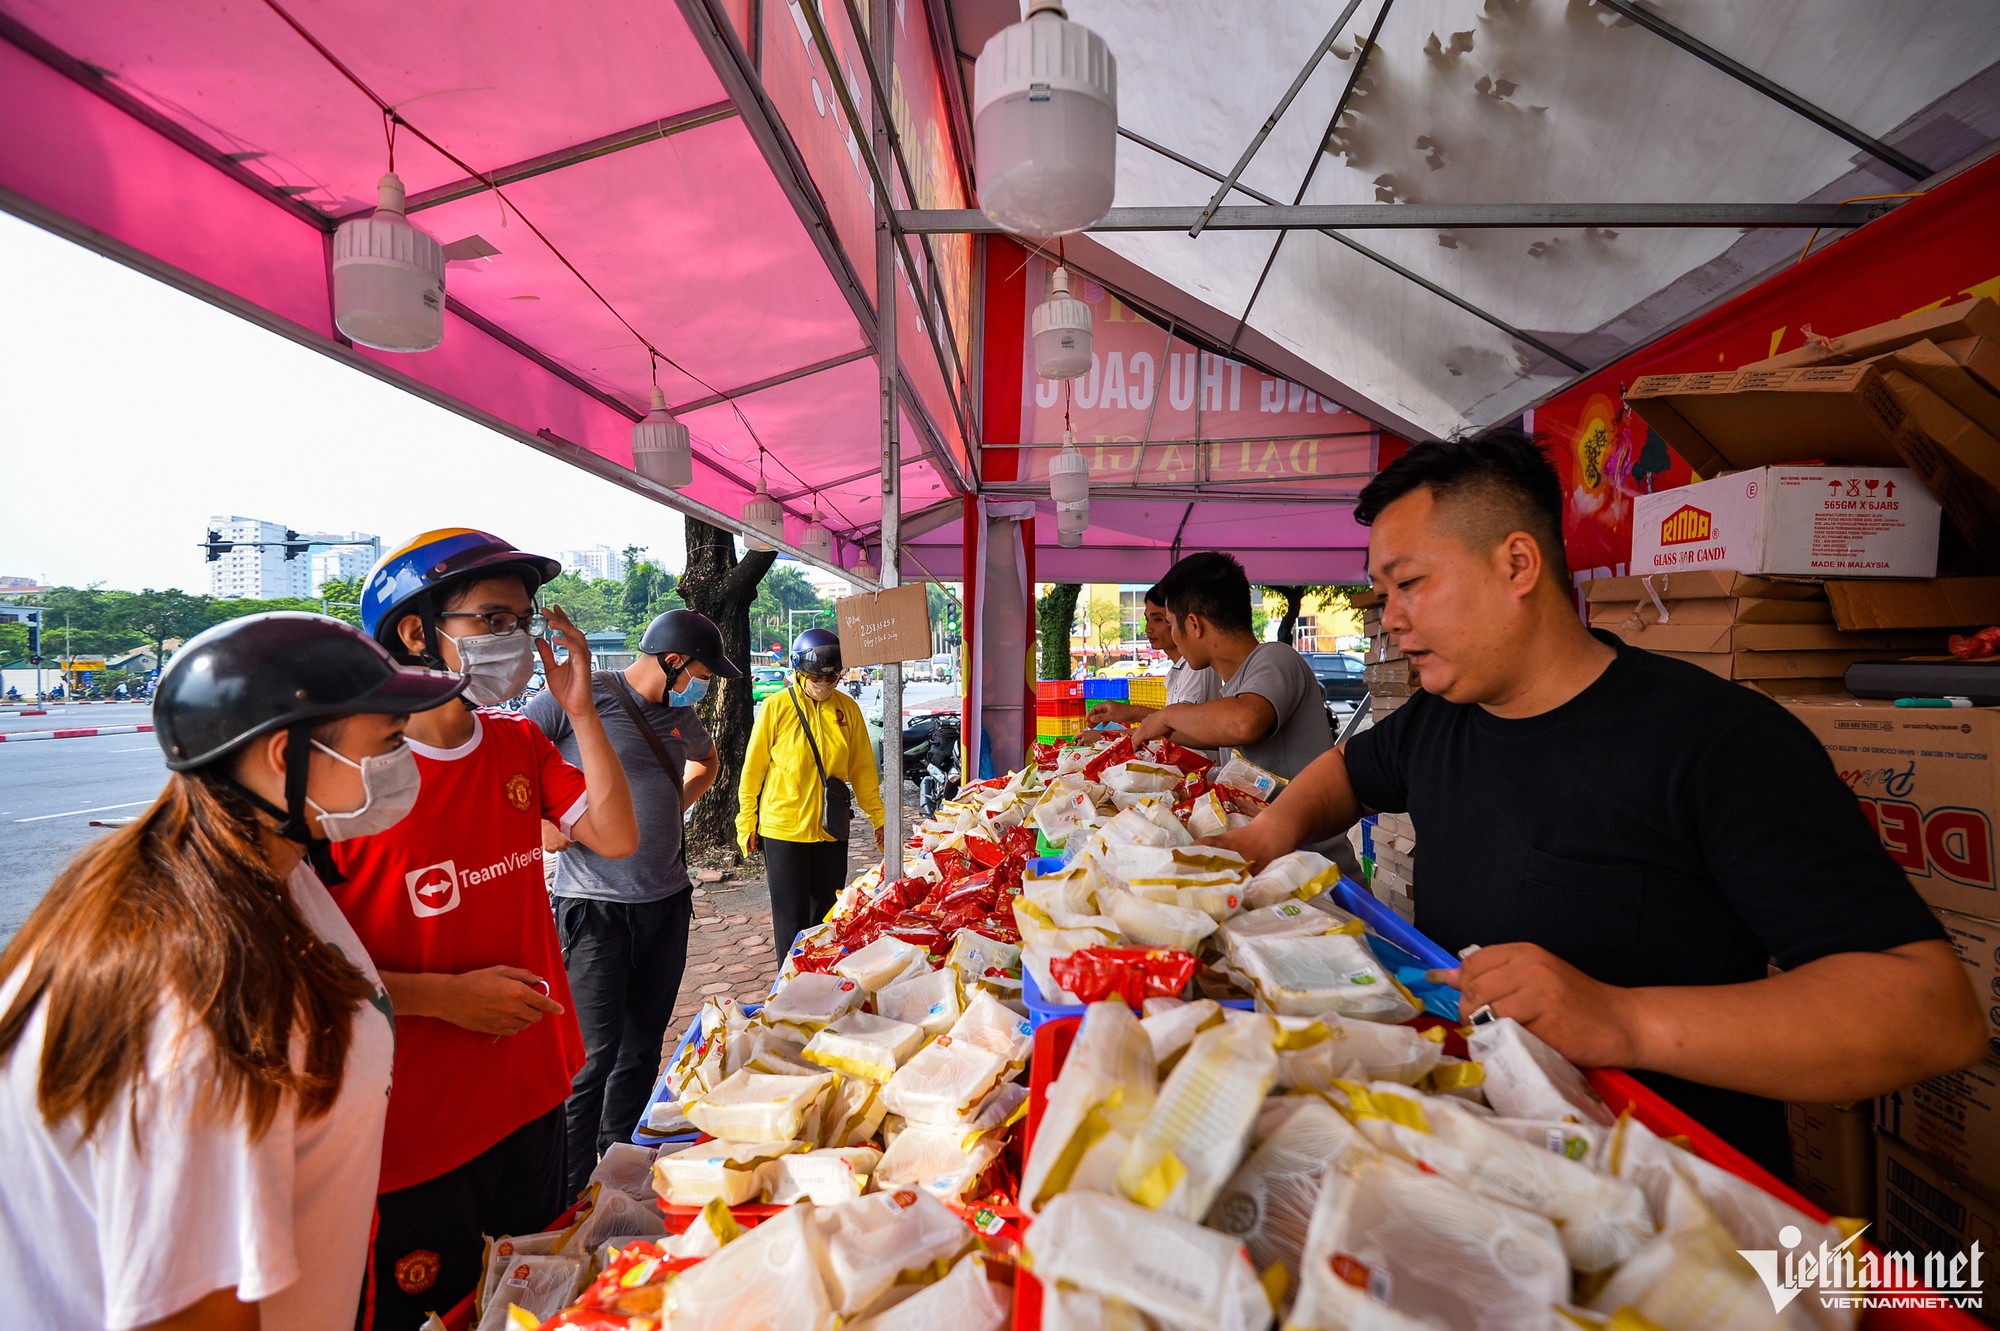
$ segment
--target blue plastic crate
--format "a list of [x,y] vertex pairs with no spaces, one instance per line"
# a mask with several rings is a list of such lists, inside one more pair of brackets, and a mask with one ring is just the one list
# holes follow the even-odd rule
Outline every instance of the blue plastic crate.
[[1377,825],[1377,819],[1375,815],[1366,815],[1360,821],[1362,835],[1361,854],[1362,858],[1372,860],[1374,856],[1374,836]]
[[[634,1128],[631,1139],[634,1144],[647,1147],[688,1145],[696,1141],[700,1134],[696,1132],[663,1136],[643,1132],[652,1105],[675,1100],[666,1082],[664,1067],[647,1106]],[[670,1067],[678,1062],[683,1052],[701,1037],[701,1009],[698,1008],[686,1032],[665,1067]],[[761,1009],[762,1003],[741,1005],[744,1012],[753,1014]]]
[[1092,679],[1083,681],[1083,697],[1087,702],[1102,700],[1125,701],[1129,700],[1129,681],[1122,679]]

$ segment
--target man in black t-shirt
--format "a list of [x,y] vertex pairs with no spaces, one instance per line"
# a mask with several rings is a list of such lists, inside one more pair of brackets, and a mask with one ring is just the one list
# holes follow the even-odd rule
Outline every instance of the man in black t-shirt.
[[1415,925],[1450,951],[1481,947],[1443,979],[1461,987],[1463,1006],[1517,1019],[1580,1066],[1625,1066],[1783,1178],[1790,1163],[1781,1100],[1845,1103],[1975,1063],[1984,1052],[1984,1018],[1944,933],[1877,840],[1819,743],[1774,701],[1697,668],[1593,634],[1576,616],[1562,554],[1560,486],[1553,467],[1519,431],[1495,431],[1476,439],[1415,446],[1362,491],[1355,515],[1372,529],[1368,571],[1384,597],[1383,629],[1395,636],[1424,690],[1378,725],[1312,763],[1252,825],[1215,839],[1262,863],[1346,828],[1368,811],[1410,812],[1421,833]]

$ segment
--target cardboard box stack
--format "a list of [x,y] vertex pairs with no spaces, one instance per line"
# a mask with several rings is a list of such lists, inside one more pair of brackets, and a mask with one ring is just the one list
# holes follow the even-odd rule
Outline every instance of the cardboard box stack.
[[[1358,826],[1353,835],[1358,853],[1363,854],[1370,867],[1368,885],[1373,894],[1407,920],[1414,920],[1414,876],[1415,826],[1407,814],[1380,814],[1371,819],[1365,831]],[[1410,664],[1392,638],[1382,628],[1381,597],[1370,590],[1351,595],[1351,603],[1363,613],[1363,632],[1368,638],[1364,676],[1372,718],[1378,723],[1404,704],[1418,689]]]

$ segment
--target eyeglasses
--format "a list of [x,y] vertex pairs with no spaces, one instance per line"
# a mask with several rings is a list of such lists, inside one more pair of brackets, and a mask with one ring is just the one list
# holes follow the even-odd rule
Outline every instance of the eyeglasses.
[[546,620],[540,611],[532,611],[525,617],[509,611],[492,612],[483,614],[471,612],[447,612],[439,612],[438,618],[463,618],[481,621],[486,627],[488,632],[495,635],[507,635],[524,628],[532,637],[544,636],[547,627]]

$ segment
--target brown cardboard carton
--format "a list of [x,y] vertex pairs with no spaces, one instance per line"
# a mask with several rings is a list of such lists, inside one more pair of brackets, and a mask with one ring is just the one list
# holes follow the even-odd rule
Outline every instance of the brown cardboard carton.
[[1815,624],[1833,626],[1832,606],[1822,600],[1782,600],[1758,597],[1699,599],[1666,598],[1657,604],[1643,597],[1633,602],[1591,601],[1590,622],[1636,620],[1638,627],[1663,622],[1675,624]]
[[1708,651],[1694,652],[1671,650],[1659,654],[1699,666],[1722,678],[1740,681],[1807,679],[1841,680],[1849,666],[1861,661],[1900,659],[1901,654],[1845,651]]
[[1873,365],[1839,365],[1800,369],[1647,376],[1635,380],[1625,399],[1700,475],[1812,459],[1836,461],[1859,466],[1895,467],[1905,464],[1894,440],[1908,425],[1907,413]]
[[1939,342],[1939,347],[1967,372],[1970,376],[1989,392],[2000,394],[2000,334]]
[[[1778,622],[1774,623],[1716,623],[1686,618],[1676,612],[1668,622],[1660,622],[1650,604],[1594,607],[1590,625],[1616,634],[1628,644],[1650,650],[1692,652],[1771,651],[1849,651],[1858,652],[1935,650],[1942,640],[1938,634],[1924,631],[1845,633],[1829,623]],[[1717,601],[1690,605],[1723,606],[1731,603]],[[1810,607],[1813,603],[1779,603],[1775,605]]]
[[2000,708],[1945,709],[1897,708],[1887,701],[1801,698],[1785,704],[1818,738],[1892,857],[1931,906],[1980,919],[2000,918],[2000,882],[1996,882],[1994,822],[2000,819]]
[[1825,586],[1835,623],[1845,630],[1894,630],[1916,628],[1955,629],[1977,627],[2000,623],[2000,577],[1898,581],[1829,580]]
[[1875,1103],[1876,1129],[1935,1159],[1990,1199],[2000,1194],[2000,1064],[1985,1060],[1971,1068],[1934,1078],[1879,1098]]
[[1989,1025],[1989,1057],[2000,1058],[2000,924],[1951,911],[1936,911],[1937,916],[1967,972],[1969,980]]
[[1920,341],[1944,342],[1950,340],[1983,337],[2000,337],[2000,305],[1989,299],[1981,298],[1937,307],[1818,341],[1769,359],[1741,367],[1745,369],[1780,369],[1852,361],[1896,350]]
[[[1886,1136],[1877,1141],[1877,1223],[1866,1237],[1886,1252],[1918,1254],[1938,1253],[1948,1261],[1978,1243],[1982,1258],[1981,1279],[1989,1278],[1991,1256],[2000,1242],[2000,1210],[1922,1154]],[[1991,1323],[2000,1307],[1979,1308],[1981,1318]],[[1989,1293],[1984,1302],[1995,1305],[1996,1297]]]
[[932,644],[926,586],[921,583],[912,583],[876,593],[864,593],[835,601],[843,663],[848,667],[885,664],[926,658],[931,654]]
[[1936,575],[1939,550],[1940,504],[1913,470],[1900,467],[1856,467],[1814,463],[1752,468],[1636,497],[1633,508],[1630,568],[1640,575],[1696,569],[1725,569],[1769,576],[1926,578]]
[[1584,583],[1586,600],[1592,603],[1648,601],[1655,595],[1668,602],[1738,598],[1816,600],[1825,596],[1819,580],[1765,577],[1723,570],[1695,570],[1689,571],[1593,579]]
[[1741,681],[1747,686],[1770,697],[1781,701],[1793,698],[1816,697],[1850,698],[1842,678],[1801,678],[1782,680],[1761,680]]
[[1874,1214],[1875,1168],[1872,1102],[1845,1105],[1787,1104],[1787,1114],[1791,1140],[1794,1188],[1811,1201],[1835,1216],[1867,1218]]
[[[1894,368],[1925,386],[1991,436],[2000,436],[2000,396],[1969,372],[1970,367],[1936,343],[1923,340],[1887,356]],[[2000,359],[2000,348],[1982,338],[1960,340],[1952,349],[1970,358],[1978,355],[1983,363]]]

